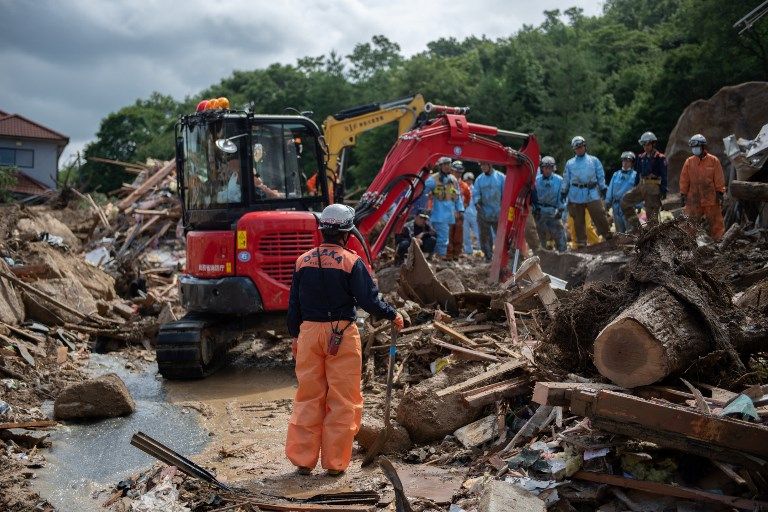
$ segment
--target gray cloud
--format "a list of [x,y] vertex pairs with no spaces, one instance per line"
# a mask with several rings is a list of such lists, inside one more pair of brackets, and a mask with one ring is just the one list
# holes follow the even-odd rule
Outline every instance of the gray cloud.
[[70,136],[71,142],[65,156],[74,153],[93,137],[103,116],[156,91],[179,98],[196,93],[238,69],[247,70],[266,66],[274,62],[293,63],[302,56],[327,54],[332,49],[345,56],[357,43],[368,41],[373,34],[383,34],[400,44],[406,56],[425,50],[427,42],[443,37],[487,36],[491,38],[507,37],[526,24],[541,23],[544,10],[580,5],[589,16],[601,12],[602,0],[538,1],[532,9],[530,2],[519,0],[483,0],[446,2],[435,0],[302,0],[271,1],[243,0],[170,2],[158,0],[123,0],[107,2],[92,0],[44,1],[0,0],[0,109],[22,114]]

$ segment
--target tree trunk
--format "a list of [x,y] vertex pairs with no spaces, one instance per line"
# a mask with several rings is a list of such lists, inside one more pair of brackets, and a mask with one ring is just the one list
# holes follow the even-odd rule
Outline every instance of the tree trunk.
[[669,375],[684,370],[691,362],[711,349],[707,333],[696,318],[692,318],[683,305],[663,287],[657,287],[643,294],[600,332],[594,343],[594,363],[601,374],[620,386],[630,388],[654,383]]
[[738,199],[763,202],[768,201],[768,183],[745,181],[739,181],[735,180],[730,183],[730,195],[735,198]]

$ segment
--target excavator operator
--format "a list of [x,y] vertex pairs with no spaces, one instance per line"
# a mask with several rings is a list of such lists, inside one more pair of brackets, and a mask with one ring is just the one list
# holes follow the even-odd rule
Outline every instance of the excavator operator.
[[361,389],[362,355],[360,335],[355,321],[357,304],[373,316],[391,319],[398,330],[403,328],[403,319],[393,306],[379,299],[379,291],[362,259],[355,253],[345,247],[354,225],[354,208],[341,204],[331,204],[322,211],[319,223],[324,243],[300,255],[296,262],[290,293],[288,315],[288,330],[294,338],[292,348],[296,364],[298,387],[289,424],[285,452],[300,474],[309,475],[321,456],[321,466],[333,477],[342,474],[349,465],[354,437],[360,428],[363,405]]

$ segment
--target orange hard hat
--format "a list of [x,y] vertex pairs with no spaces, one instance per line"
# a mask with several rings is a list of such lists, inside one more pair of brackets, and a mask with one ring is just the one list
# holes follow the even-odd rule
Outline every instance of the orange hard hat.
[[198,104],[195,111],[200,112],[206,109],[207,108],[208,100],[201,100]]
[[229,109],[230,105],[228,98],[224,97],[220,97],[219,96],[218,101],[219,108],[228,109]]

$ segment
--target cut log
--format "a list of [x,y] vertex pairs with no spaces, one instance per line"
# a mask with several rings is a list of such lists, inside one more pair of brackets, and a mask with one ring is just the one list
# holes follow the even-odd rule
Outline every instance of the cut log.
[[685,370],[691,362],[711,349],[706,333],[699,320],[691,317],[683,305],[664,288],[658,287],[643,294],[600,332],[594,343],[594,363],[600,373],[618,385],[627,388],[652,384],[670,375]]
[[735,198],[738,199],[763,202],[768,201],[768,183],[744,181],[733,180],[730,184],[730,195]]

